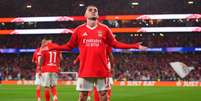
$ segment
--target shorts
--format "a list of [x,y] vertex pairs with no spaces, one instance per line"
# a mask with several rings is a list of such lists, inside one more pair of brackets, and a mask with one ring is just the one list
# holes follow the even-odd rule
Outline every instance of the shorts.
[[50,87],[58,85],[57,84],[58,77],[57,73],[47,72],[43,73],[42,72],[41,82],[42,86],[46,87]]
[[40,78],[39,73],[36,73],[35,77],[35,81],[34,84],[37,85],[41,85],[41,76]]
[[92,91],[94,87],[94,85],[97,89],[97,91],[102,91],[111,89],[111,84],[110,86],[109,78],[78,78],[77,81],[76,86],[76,90],[81,91]]

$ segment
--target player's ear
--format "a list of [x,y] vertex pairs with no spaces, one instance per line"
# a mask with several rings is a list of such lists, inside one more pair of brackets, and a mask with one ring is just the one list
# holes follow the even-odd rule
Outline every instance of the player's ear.
[[87,12],[88,6],[87,6],[84,11],[84,17],[87,17]]
[[87,18],[87,15],[85,10],[84,17]]

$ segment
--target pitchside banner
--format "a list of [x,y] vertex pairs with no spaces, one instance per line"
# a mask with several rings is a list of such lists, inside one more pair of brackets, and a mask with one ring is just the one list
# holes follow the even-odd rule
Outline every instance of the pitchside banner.
[[[174,86],[181,87],[201,87],[201,82],[195,81],[190,81],[192,82],[186,81],[114,81],[114,84],[112,85],[117,86],[156,86],[158,87],[163,86],[167,86],[171,87],[169,86],[176,87]],[[5,81],[7,80],[3,81],[2,80],[2,84],[7,85],[34,85],[34,81],[32,80],[13,80]],[[59,80],[58,83],[58,85],[75,85],[76,83],[76,81],[69,81]]]
[[126,81],[128,82],[124,81],[118,81],[113,83],[115,84],[113,85],[118,86],[159,86],[157,87],[163,86],[167,86],[171,87],[170,86],[174,87],[178,86],[176,87],[201,87],[201,82],[195,81],[190,82],[188,81]]

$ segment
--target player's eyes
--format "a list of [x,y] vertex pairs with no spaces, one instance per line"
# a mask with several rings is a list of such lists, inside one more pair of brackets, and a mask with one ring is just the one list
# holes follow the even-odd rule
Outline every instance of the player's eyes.
[[93,9],[91,8],[87,11],[91,12],[93,11],[96,12],[97,12],[97,9]]

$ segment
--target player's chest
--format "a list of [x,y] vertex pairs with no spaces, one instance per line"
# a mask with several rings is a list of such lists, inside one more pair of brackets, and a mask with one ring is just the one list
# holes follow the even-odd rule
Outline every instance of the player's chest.
[[105,39],[106,35],[106,32],[103,30],[99,29],[89,30],[91,29],[88,29],[80,31],[79,36],[80,39],[84,39],[82,38],[87,39]]

